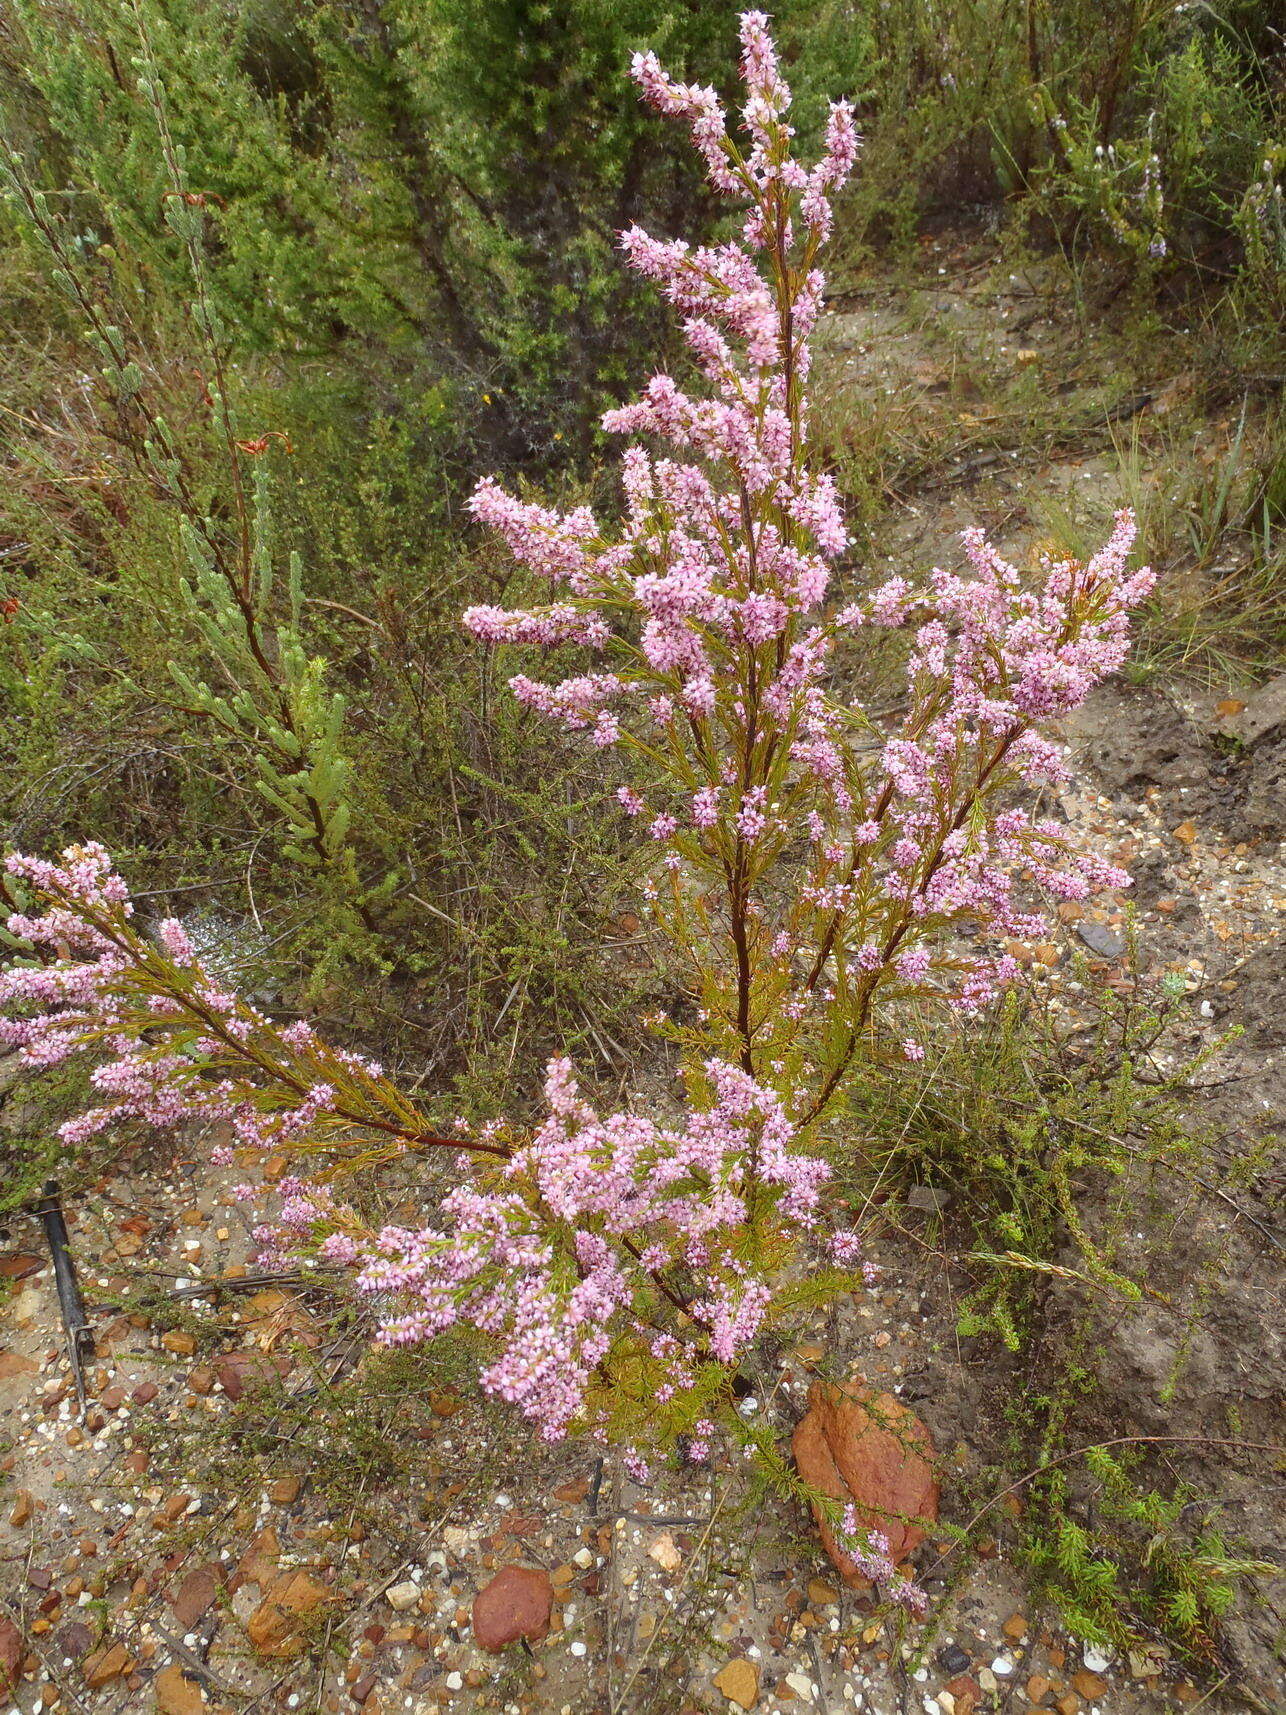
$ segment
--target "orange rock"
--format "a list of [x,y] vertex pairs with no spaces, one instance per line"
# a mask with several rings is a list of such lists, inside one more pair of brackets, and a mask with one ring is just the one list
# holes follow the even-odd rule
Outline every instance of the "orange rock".
[[280,1544],[275,1528],[270,1525],[261,1530],[249,1545],[237,1567],[230,1583],[230,1588],[234,1593],[243,1583],[256,1582],[266,1587],[276,1573]]
[[117,1643],[94,1653],[87,1658],[83,1667],[84,1676],[91,1689],[98,1689],[112,1680],[126,1674],[131,1670],[133,1663],[123,1644]]
[[300,1621],[334,1598],[334,1593],[303,1570],[281,1576],[271,1587],[247,1624],[247,1634],[253,1646],[262,1654],[290,1657],[304,1647],[297,1635]]
[[207,1705],[200,1683],[184,1674],[178,1664],[171,1664],[162,1668],[157,1674],[153,1683],[157,1715],[200,1715]]
[[1094,1701],[1102,1697],[1107,1689],[1107,1682],[1100,1676],[1086,1669],[1081,1669],[1072,1675],[1072,1684],[1076,1692],[1083,1698],[1089,1701]]
[[[816,1382],[810,1395],[810,1409],[795,1430],[793,1448],[798,1471],[806,1483],[834,1500],[853,1503],[859,1523],[888,1537],[890,1557],[896,1562],[915,1549],[927,1535],[919,1520],[934,1521],[938,1513],[939,1487],[932,1466],[937,1453],[926,1425],[894,1396],[853,1384],[846,1391]],[[847,1581],[862,1577],[853,1559],[839,1545],[821,1507],[814,1503],[814,1513],[828,1556]]]
[[[738,1657],[728,1662],[713,1678],[713,1683],[726,1699],[744,1710],[751,1710],[759,1699],[759,1667],[746,1657]],[[783,1685],[777,1686],[775,1695],[780,1699],[788,1694],[788,1688]]]
[[24,1653],[24,1646],[22,1636],[15,1624],[6,1614],[0,1614],[0,1695],[6,1695],[19,1678]]
[[153,1517],[154,1528],[159,1529],[171,1527],[187,1514],[191,1503],[191,1497],[185,1493],[179,1492],[168,1497]]

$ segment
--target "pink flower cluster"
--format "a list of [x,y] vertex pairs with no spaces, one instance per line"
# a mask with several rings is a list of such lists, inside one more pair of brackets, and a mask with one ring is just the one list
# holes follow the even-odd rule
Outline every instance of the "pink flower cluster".
[[[830,226],[830,198],[852,168],[858,144],[849,107],[832,108],[823,159],[810,169],[793,159],[786,88],[762,13],[741,18],[744,148],[713,91],[675,83],[649,54],[637,57],[633,73],[653,106],[688,123],[716,189],[747,205],[738,241],[698,247],[631,229],[621,236],[628,264],[660,288],[679,315],[698,383],[687,389],[666,372],[652,376],[639,399],[605,414],[607,431],[645,437],[623,453],[624,518],[619,532],[604,532],[584,508],[564,516],[481,483],[472,503],[478,521],[500,528],[516,557],[561,592],[544,610],[470,609],[464,620],[481,638],[567,641],[580,614],[585,638],[608,665],[550,686],[520,675],[510,681],[519,700],[640,760],[648,791],[622,786],[617,796],[663,849],[643,891],[663,931],[687,953],[716,1051],[766,1078],[791,1044],[792,1082],[779,1091],[794,1118],[817,1118],[885,1002],[928,989],[976,1012],[1018,973],[1003,942],[1044,935],[1042,919],[1019,902],[1034,889],[1061,900],[1128,884],[1120,870],[1073,846],[1061,824],[1016,806],[1016,796],[1066,780],[1062,751],[1037,725],[1065,714],[1125,658],[1129,614],[1151,588],[1151,573],[1128,568],[1134,521],[1122,511],[1106,546],[1086,563],[1045,561],[1035,589],[976,530],[964,533],[968,573],[934,570],[923,587],[900,574],[827,616],[831,566],[849,543],[833,482],[809,460],[806,382],[824,282],[814,260]],[[836,641],[857,627],[913,627],[904,720],[891,732],[826,693],[825,678]],[[890,1049],[916,1062],[924,1044],[898,1032]]]
[[[625,670],[552,688],[512,681],[519,698],[579,728],[589,724],[588,698],[628,704],[640,688],[665,688],[668,701],[653,700],[649,720],[664,727],[683,712],[705,723],[737,723],[737,680],[727,663],[749,649],[772,652],[825,596],[831,562],[848,544],[833,481],[802,459],[802,383],[809,370],[809,337],[821,307],[822,278],[810,262],[829,220],[829,193],[843,183],[857,151],[850,110],[842,103],[832,110],[824,159],[808,173],[789,154],[788,99],[762,13],[742,17],[744,120],[753,147],[744,155],[729,135],[725,115],[713,91],[679,85],[668,78],[651,54],[637,56],[632,70],[646,97],[660,110],[687,119],[719,189],[750,202],[741,242],[694,248],[631,228],[620,240],[630,266],[656,282],[683,318],[683,334],[710,391],[691,395],[666,373],[653,376],[640,400],[605,414],[607,431],[668,439],[688,457],[655,459],[638,445],[626,451],[623,472],[627,514],[621,538],[606,540],[585,508],[564,516],[505,494],[492,479],[480,484],[470,504],[477,519],[501,531],[516,559],[572,597],[536,611],[469,608],[464,623],[484,640],[565,641],[573,637],[579,614],[580,640],[623,656]],[[755,255],[797,249],[790,208],[802,196],[808,202],[794,278],[785,301],[760,271]],[[642,620],[638,645],[626,644],[620,619]],[[719,779],[707,777],[699,791],[718,789]],[[757,507],[747,525],[746,500]]]
[[[202,967],[181,924],[167,919],[149,940],[137,930],[125,888],[101,846],[67,850],[60,865],[12,855],[7,871],[41,897],[44,909],[12,914],[8,928],[37,955],[0,975],[0,1037],[37,1068],[83,1053],[99,1054],[90,1081],[107,1102],[63,1126],[69,1144],[127,1119],[163,1128],[218,1124],[258,1154],[295,1142],[315,1149],[323,1123],[346,1137],[373,1132],[442,1145],[463,1161],[479,1150],[498,1164],[449,1191],[430,1226],[369,1231],[329,1188],[292,1177],[280,1181],[277,1218],[256,1228],[265,1263],[275,1266],[318,1243],[323,1259],[355,1269],[357,1288],[377,1302],[381,1341],[401,1345],[464,1324],[491,1337],[496,1353],[481,1375],[484,1388],[518,1406],[552,1440],[575,1424],[598,1426],[586,1401],[608,1355],[632,1341],[661,1367],[670,1401],[692,1388],[704,1364],[733,1365],[754,1339],[771,1305],[771,1287],[742,1258],[753,1204],[779,1226],[810,1228],[818,1222],[828,1166],[801,1146],[778,1096],[739,1067],[711,1058],[692,1073],[690,1098],[673,1127],[628,1110],[601,1117],[581,1096],[568,1060],[551,1062],[545,1088],[549,1118],[524,1143],[510,1147],[493,1127],[478,1140],[438,1137],[382,1086],[379,1066],[322,1042],[304,1021],[280,1026],[228,991]],[[686,1336],[679,1340],[659,1320],[680,1307]]]
[[686,1294],[686,1281],[700,1279],[705,1296],[684,1298],[686,1313],[704,1334],[705,1355],[732,1365],[757,1335],[770,1303],[770,1288],[736,1259],[751,1194],[771,1194],[783,1220],[807,1226],[816,1223],[826,1164],[794,1148],[794,1133],[776,1097],[735,1068],[711,1060],[702,1070],[703,1094],[679,1128],[665,1129],[639,1113],[621,1112],[602,1118],[583,1100],[566,1059],[550,1063],[545,1089],[550,1116],[527,1143],[515,1150],[490,1189],[463,1184],[443,1198],[438,1221],[417,1231],[393,1226],[357,1241],[342,1227],[322,1243],[322,1255],[358,1265],[357,1286],[380,1301],[381,1340],[390,1345],[418,1341],[461,1323],[492,1336],[500,1355],[481,1374],[483,1388],[516,1405],[553,1441],[585,1418],[586,1398],[597,1367],[624,1341],[642,1342],[667,1364],[671,1395],[693,1383],[702,1356],[702,1338],[679,1342],[656,1334],[653,1319],[662,1300]]
[[892,1601],[920,1617],[928,1609],[928,1598],[918,1585],[899,1575],[889,1552],[889,1540],[883,1532],[865,1527],[858,1520],[855,1507],[851,1502],[846,1508],[834,1533],[838,1547],[853,1562],[853,1571],[875,1583],[887,1586]]
[[[9,933],[32,947],[39,959],[13,962],[0,976],[0,1042],[17,1049],[22,1064],[46,1069],[85,1052],[101,1056],[89,1079],[105,1103],[72,1118],[58,1129],[65,1144],[78,1145],[111,1125],[128,1120],[167,1130],[186,1124],[224,1125],[237,1142],[257,1150],[308,1137],[336,1103],[335,1088],[317,1077],[316,1055],[333,1070],[379,1075],[379,1067],[357,1055],[321,1045],[305,1022],[275,1029],[257,1008],[228,992],[199,965],[184,926],[170,918],[155,927],[155,947],[132,926],[133,907],[104,847],[94,844],[66,849],[59,864],[14,853],[4,863],[9,876],[32,887],[47,903],[39,913],[15,912],[6,920]],[[263,1090],[247,1080],[244,1059],[248,1044],[270,1036],[274,1053],[258,1057],[268,1075]]]

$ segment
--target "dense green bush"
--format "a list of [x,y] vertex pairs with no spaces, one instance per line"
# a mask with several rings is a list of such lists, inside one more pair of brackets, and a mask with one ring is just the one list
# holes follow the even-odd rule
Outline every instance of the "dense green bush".
[[866,136],[863,170],[850,201],[850,232],[866,242],[909,236],[925,213],[1030,195],[1063,235],[1137,259],[1149,256],[1226,271],[1244,263],[1281,280],[1280,141],[1286,110],[1286,44],[1273,8],[1259,0],[1220,0],[1194,7],[1131,0],[1106,21],[1101,7],[1083,0],[1064,5],[982,0],[945,8],[920,0],[837,0],[819,9],[788,13],[785,28],[802,58],[804,87],[845,87],[858,97]]
[[169,125],[192,187],[217,213],[210,265],[211,291],[240,351],[323,358],[355,343],[358,363],[375,350],[423,375],[424,366],[452,383],[458,412],[522,455],[549,450],[552,436],[581,436],[625,349],[655,331],[649,308],[612,257],[616,230],[637,219],[698,225],[702,196],[692,171],[663,146],[635,102],[625,75],[630,48],[649,44],[702,72],[721,19],[707,7],[670,12],[659,0],[569,0],[542,6],[482,0],[332,0],[302,8],[272,0],[120,6],[113,0],[10,0],[5,7],[4,125],[45,189],[65,196],[86,256],[137,275],[140,291],[183,295],[186,259],[158,216],[169,187],[153,111],[136,86],[141,34],[165,84]]

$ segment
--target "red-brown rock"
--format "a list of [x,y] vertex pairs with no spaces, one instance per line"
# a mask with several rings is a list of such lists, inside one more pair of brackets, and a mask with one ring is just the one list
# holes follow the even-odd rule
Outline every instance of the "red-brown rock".
[[254,1582],[266,1588],[276,1577],[280,1544],[276,1529],[270,1525],[260,1531],[248,1546],[232,1575],[229,1586],[234,1593],[244,1584]]
[[17,1627],[9,1617],[0,1613],[0,1694],[7,1694],[17,1680],[24,1653],[23,1638]]
[[13,1281],[20,1281],[41,1270],[46,1264],[46,1260],[37,1255],[18,1252],[12,1252],[0,1257],[0,1277]]
[[123,1644],[117,1642],[101,1649],[86,1659],[83,1670],[86,1682],[91,1689],[100,1689],[113,1680],[124,1676],[132,1670],[133,1662]]
[[290,1366],[288,1358],[250,1352],[239,1352],[225,1355],[217,1360],[214,1366],[215,1374],[225,1393],[234,1402],[240,1400],[249,1389],[267,1384],[287,1372]]
[[[855,1383],[843,1390],[817,1383],[810,1394],[810,1409],[794,1431],[793,1449],[799,1474],[811,1487],[836,1500],[853,1504],[860,1523],[888,1537],[890,1557],[898,1563],[924,1540],[926,1532],[918,1520],[930,1522],[937,1518],[939,1489],[932,1467],[936,1452],[927,1426],[895,1397]],[[821,1508],[815,1503],[813,1510],[828,1556],[847,1581],[862,1578],[854,1560],[841,1549]]]
[[171,1601],[171,1607],[177,1621],[185,1632],[191,1629],[206,1613],[214,1603],[223,1570],[220,1563],[215,1562],[190,1571],[184,1578]]
[[78,1661],[88,1654],[94,1644],[94,1633],[88,1625],[81,1621],[74,1620],[63,1626],[54,1634],[55,1660],[60,1661]]
[[502,1569],[475,1597],[472,1612],[472,1624],[475,1641],[483,1649],[496,1652],[520,1638],[536,1641],[544,1637],[549,1627],[552,1604],[552,1586],[548,1574],[543,1570],[509,1566]]

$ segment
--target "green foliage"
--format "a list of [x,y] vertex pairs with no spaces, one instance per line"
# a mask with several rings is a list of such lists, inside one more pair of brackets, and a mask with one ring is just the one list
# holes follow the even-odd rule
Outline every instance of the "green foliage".
[[[1058,1014],[1036,983],[1008,995],[985,1036],[916,1022],[915,1031],[929,1046],[924,1063],[914,1069],[876,1062],[848,1092],[855,1134],[863,1140],[852,1190],[860,1197],[872,1181],[885,1188],[919,1186],[947,1212],[956,1248],[977,1282],[960,1303],[961,1334],[992,1333],[1016,1351],[1046,1288],[1060,1280],[1083,1290],[1140,1296],[1141,1285],[1113,1259],[1116,1226],[1146,1185],[1146,1175],[1191,1155],[1195,1145],[1182,1120],[1176,1098],[1214,1051],[1164,1068],[1154,1056],[1176,1014],[1176,997],[1137,978],[1123,991],[1090,983],[1081,966],[1078,1020]],[[1092,1221],[1084,1212],[1087,1193],[1098,1212]]]
[[[10,206],[25,237],[1,283],[22,308],[23,345],[12,369],[17,465],[6,511],[22,574],[0,656],[0,685],[20,719],[4,723],[5,815],[13,840],[44,847],[90,833],[138,853],[132,877],[161,895],[218,889],[229,908],[245,897],[245,927],[223,922],[244,979],[293,1005],[327,1013],[344,993],[343,1028],[378,1035],[389,1057],[413,1054],[428,1076],[465,1078],[467,1099],[513,1107],[509,1084],[557,1044],[581,1046],[609,1072],[625,1059],[639,974],[594,951],[614,889],[600,880],[616,853],[599,808],[604,782],[494,693],[497,663],[460,636],[457,611],[487,576],[462,542],[456,511],[462,463],[456,389],[388,356],[319,372],[300,361],[280,375],[247,353],[268,335],[242,320],[227,274],[238,253],[225,228],[228,198],[198,190],[177,117],[191,93],[179,72],[164,73],[148,8],[134,68],[141,97],[127,115],[133,148],[157,169],[155,208],[106,248],[84,242],[75,207],[40,190],[19,158],[8,171]],[[67,433],[50,425],[76,362],[84,364]],[[35,244],[61,292],[30,299]],[[129,163],[101,139],[103,170],[124,184]]]
[[1150,1488],[1140,1471],[1142,1450],[1099,1445],[1086,1448],[1081,1461],[1053,1466],[1029,1486],[1023,1534],[1024,1557],[1040,1588],[1055,1601],[1064,1624],[1077,1636],[1114,1647],[1134,1648],[1160,1636],[1191,1660],[1206,1664],[1217,1655],[1221,1621],[1234,1603],[1240,1582],[1273,1575],[1275,1566],[1239,1552],[1218,1529],[1213,1512],[1186,1484]]
[[1224,274],[1240,269],[1259,295],[1280,301],[1285,255],[1281,207],[1282,39],[1253,0],[1176,7],[1165,0],[1131,0],[1108,20],[1091,0],[1053,6],[992,0],[945,8],[920,0],[860,0],[787,11],[780,27],[798,55],[792,74],[807,98],[825,89],[845,88],[857,99],[865,142],[862,170],[847,198],[850,240],[909,242],[924,214],[1007,198],[1026,199],[1075,251],[1097,251],[1147,275],[1179,264]]
[[1272,114],[1248,86],[1245,60],[1223,36],[1199,31],[1174,43],[1159,41],[1135,69],[1127,111],[1116,128],[1106,122],[1099,95],[1071,96],[1051,120],[1059,139],[1059,168],[1045,177],[1040,189],[1052,206],[1092,225],[1096,236],[1137,262],[1173,257],[1191,261],[1248,231],[1242,206],[1271,133]]
[[100,1147],[74,1150],[63,1144],[57,1133],[58,1124],[75,1104],[84,1101],[90,1089],[84,1068],[65,1066],[37,1084],[18,1079],[12,1058],[0,1064],[0,1219],[32,1205],[52,1177],[69,1186],[90,1181],[100,1172],[105,1150]]
[[[626,74],[630,49],[649,44],[707,74],[723,51],[721,19],[708,8],[673,12],[657,0],[564,0],[552,6],[481,0],[335,0],[301,9],[271,0],[242,0],[230,7],[103,0],[11,0],[8,15],[4,128],[44,187],[66,197],[85,254],[98,271],[171,296],[187,292],[183,224],[205,212],[218,228],[210,300],[241,352],[297,357],[347,346],[363,361],[370,347],[411,361],[426,348],[438,378],[449,380],[465,423],[522,455],[553,452],[552,441],[583,437],[605,390],[620,379],[621,358],[654,332],[654,313],[613,257],[616,230],[638,219],[693,225],[705,204],[694,174],[648,123]],[[171,210],[158,115],[137,76],[140,48],[166,91],[167,126],[202,210]]]
[[[257,473],[251,556],[255,577],[248,604],[243,606],[221,576],[196,531],[186,526],[182,536],[193,570],[193,581],[180,579],[183,606],[231,688],[230,696],[214,691],[206,680],[196,680],[177,661],[166,664],[190,710],[245,747],[256,769],[255,789],[284,818],[286,855],[305,865],[338,864],[352,870],[353,856],[349,842],[351,765],[340,747],[346,698],[327,689],[325,660],[306,654],[301,637],[302,563],[297,551],[290,554],[287,619],[274,627],[270,615],[274,572],[269,534],[267,478]],[[272,658],[265,653],[260,639],[272,645]]]

